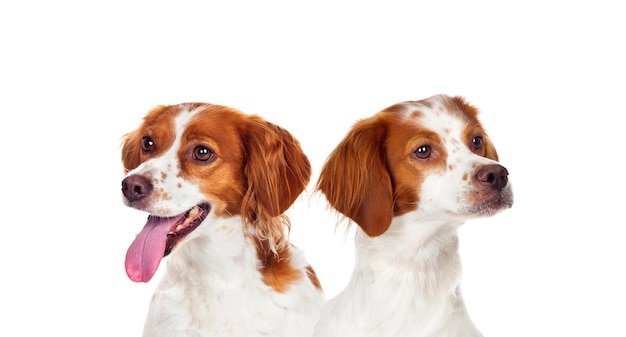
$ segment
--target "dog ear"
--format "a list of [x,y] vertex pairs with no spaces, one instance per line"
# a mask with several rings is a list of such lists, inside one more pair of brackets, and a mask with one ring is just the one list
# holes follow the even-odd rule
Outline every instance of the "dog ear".
[[[165,144],[173,142],[174,136],[173,130],[169,130],[170,125],[157,121],[162,117],[167,118],[175,113],[178,113],[177,106],[173,106],[159,105],[148,112],[144,117],[141,125],[135,130],[124,135],[122,139],[122,160],[125,172],[126,173],[142,164],[142,143],[145,130],[152,130],[153,136],[163,143],[159,152],[161,152],[167,148]],[[156,127],[159,125],[165,125],[168,127]]]
[[321,172],[316,188],[324,194],[332,207],[359,225],[368,236],[373,237],[380,235],[386,231],[390,225],[393,217],[393,190],[390,176],[386,163],[385,153],[383,149],[386,135],[386,128],[382,119],[373,117],[357,123],[329,156]]
[[279,216],[289,208],[306,187],[310,179],[311,173],[310,162],[302,150],[297,140],[286,130],[276,125],[265,121],[258,117],[254,116],[249,118],[249,123],[244,135],[244,145],[247,158],[244,171],[248,184],[248,190],[245,198],[249,201],[244,203],[244,207],[259,207],[255,211],[248,210],[242,214],[255,219],[264,213],[272,217]]
[[135,135],[136,132],[132,132],[125,135],[122,139],[122,144],[121,157],[124,168],[124,174],[135,168],[139,165],[141,160],[140,156],[141,152],[141,144]]

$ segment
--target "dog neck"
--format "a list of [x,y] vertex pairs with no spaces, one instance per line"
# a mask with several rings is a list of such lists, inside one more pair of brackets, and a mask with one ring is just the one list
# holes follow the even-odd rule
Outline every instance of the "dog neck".
[[459,284],[462,269],[458,249],[458,240],[457,229],[459,224],[450,224],[437,221],[425,222],[413,222],[401,217],[396,217],[387,232],[377,237],[369,237],[359,230],[356,237],[357,263],[356,269],[368,272],[373,281],[381,286],[390,285],[401,280],[406,282],[406,287],[414,289],[416,298],[426,302],[438,301],[443,296],[456,296],[456,290]]
[[372,322],[371,331],[377,331],[377,336],[402,336],[407,335],[424,336],[437,335],[444,332],[457,331],[473,336],[469,332],[474,331],[476,336],[480,335],[471,322],[467,314],[460,290],[462,268],[459,254],[457,229],[463,222],[449,223],[438,221],[416,221],[408,217],[395,217],[389,229],[383,234],[377,237],[369,237],[359,230],[356,237],[357,262],[349,288],[352,293],[344,295],[354,298],[362,298],[364,302],[357,304],[363,308],[372,308],[378,312],[371,312]]
[[[235,289],[245,283],[258,278],[257,273],[258,259],[256,250],[252,240],[244,231],[240,217],[224,218],[209,218],[188,238],[189,242],[185,242],[168,257],[167,267],[171,272],[166,273],[168,277],[175,277],[179,279],[171,279],[170,282],[178,282],[189,285],[191,289],[203,288],[207,291],[219,291],[221,287],[228,289]],[[203,283],[203,287],[196,287],[198,283]]]
[[[260,336],[262,331],[273,336],[302,336],[312,330],[318,309],[322,306],[322,298],[312,285],[308,288],[304,286],[308,280],[303,278],[285,293],[275,292],[264,280],[261,261],[252,234],[244,230],[240,216],[234,216],[230,218],[208,217],[204,223],[188,236],[167,258],[167,269],[153,296],[145,326],[144,336],[169,336],[182,331],[195,336],[215,336],[219,335],[240,336]],[[292,254],[289,261],[299,265],[307,265],[302,255]],[[318,307],[303,306],[302,303],[312,303]]]
[[[145,336],[160,335],[181,330],[210,332],[221,331],[230,331],[235,335],[244,335],[255,328],[251,325],[260,310],[268,310],[266,303],[272,303],[257,269],[259,261],[253,241],[244,232],[240,218],[235,216],[231,218],[208,217],[205,222],[187,237],[185,242],[181,242],[166,259],[167,269],[153,296],[144,331]],[[177,317],[178,321],[169,320],[173,316]]]

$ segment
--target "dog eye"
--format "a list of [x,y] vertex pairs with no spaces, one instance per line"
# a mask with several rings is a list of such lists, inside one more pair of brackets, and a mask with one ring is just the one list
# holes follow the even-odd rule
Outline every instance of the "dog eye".
[[145,136],[142,140],[142,150],[147,153],[152,151],[155,144],[151,137]]
[[483,137],[481,136],[475,136],[472,140],[472,145],[475,150],[478,150],[482,148],[483,144]]
[[430,157],[432,153],[432,151],[431,147],[426,145],[423,145],[419,147],[413,152],[413,156],[419,159],[426,159]]
[[212,161],[215,157],[215,153],[209,148],[205,146],[197,146],[193,151],[193,158],[196,160],[205,162],[209,161]]

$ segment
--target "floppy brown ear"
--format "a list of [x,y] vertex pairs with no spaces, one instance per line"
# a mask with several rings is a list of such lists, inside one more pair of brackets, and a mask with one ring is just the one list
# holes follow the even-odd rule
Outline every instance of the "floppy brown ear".
[[328,158],[322,169],[316,188],[323,193],[332,207],[358,224],[368,236],[374,237],[380,235],[386,231],[390,225],[393,215],[393,190],[391,180],[386,163],[385,153],[383,149],[386,135],[386,128],[383,121],[379,118],[374,117],[357,123],[335,149]]
[[124,173],[126,173],[140,165],[141,157],[140,159],[141,144],[135,137],[135,132],[132,132],[125,135],[122,140],[122,146],[121,157],[124,168]]
[[287,210],[304,190],[309,182],[311,174],[310,162],[302,150],[297,140],[286,130],[276,125],[265,121],[258,117],[254,116],[249,118],[249,124],[244,134],[244,145],[247,158],[244,172],[248,182],[248,190],[245,196],[249,201],[243,204],[254,207],[255,201],[259,208],[251,213],[249,209],[244,214],[255,219],[263,212],[273,217],[279,216]]

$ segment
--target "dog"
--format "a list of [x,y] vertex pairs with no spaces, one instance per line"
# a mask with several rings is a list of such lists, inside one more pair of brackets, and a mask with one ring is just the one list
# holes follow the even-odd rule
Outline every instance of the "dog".
[[305,189],[311,176],[311,167],[297,140],[286,130],[255,115],[248,115],[231,107],[202,103],[184,103],[176,105],[159,106],[148,112],[139,128],[125,135],[122,141],[122,160],[125,172],[121,188],[125,205],[149,213],[147,222],[127,251],[125,266],[128,277],[134,282],[149,282],[154,275],[162,259],[167,256],[167,269],[152,298],[144,326],[143,336],[309,336],[325,301],[318,277],[301,252],[288,241],[289,219],[284,213]]
[[314,330],[314,337],[347,336],[359,337],[446,336],[481,336],[468,314],[460,292],[461,263],[458,251],[457,229],[468,219],[491,216],[513,205],[513,195],[507,169],[499,164],[496,149],[477,118],[478,110],[463,98],[438,95],[423,100],[403,102],[389,107],[369,118],[358,121],[328,157],[322,168],[316,187],[341,218],[358,225],[355,237],[356,261],[351,279],[343,291],[327,303]]

